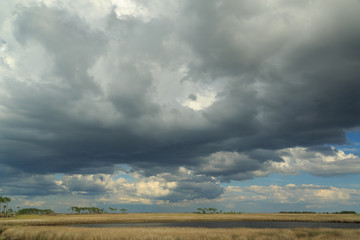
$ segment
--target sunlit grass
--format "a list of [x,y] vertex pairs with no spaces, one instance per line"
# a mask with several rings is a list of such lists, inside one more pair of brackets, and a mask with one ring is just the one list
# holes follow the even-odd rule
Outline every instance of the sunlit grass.
[[227,229],[185,228],[105,228],[107,229],[96,228],[68,227],[63,225],[94,223],[147,222],[164,222],[195,221],[298,221],[321,222],[356,222],[360,223],[360,215],[350,214],[203,214],[181,213],[136,213],[131,214],[91,214],[73,215],[59,214],[55,216],[49,216],[27,215],[4,219],[0,219],[0,232],[4,232],[0,235],[0,240],[5,239],[51,239],[55,240],[60,239],[71,239],[75,240],[90,239],[126,239],[130,240],[135,239],[165,239],[169,240],[176,239],[265,239],[271,240],[290,239],[322,239],[326,240],[335,239],[360,239],[360,229],[307,229],[303,228],[295,229],[251,229],[247,228]]
[[71,215],[59,214],[55,216],[48,216],[28,215],[5,219],[0,219],[0,225],[61,225],[95,223],[110,223],[133,222],[166,222],[173,221],[171,222],[188,221],[297,221],[320,222],[355,222],[360,223],[360,215],[352,214],[204,214],[182,213],[133,213],[129,214],[91,214]]
[[305,228],[287,229],[251,229],[247,228],[229,229],[184,228],[110,228],[102,229],[78,228],[59,226],[41,226],[37,227],[23,226],[8,227],[1,236],[5,239],[19,239],[28,240],[39,239],[66,240],[70,239],[75,240],[87,240],[104,239],[108,240],[117,239],[124,239],[128,240],[139,239],[175,240],[182,239],[186,240],[195,239],[244,239],[265,239],[269,240],[292,239],[341,239],[356,240],[360,239],[360,229],[309,229]]

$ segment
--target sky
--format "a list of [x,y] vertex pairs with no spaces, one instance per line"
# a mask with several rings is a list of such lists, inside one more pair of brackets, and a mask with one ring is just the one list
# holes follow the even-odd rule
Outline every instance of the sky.
[[68,212],[71,206],[109,208],[126,208],[130,212],[192,212],[201,207],[211,207],[227,211],[256,212],[303,211],[329,212],[347,210],[360,211],[360,0],[237,0],[146,0],[0,0],[0,195],[12,198],[11,207],[50,208],[58,212]]

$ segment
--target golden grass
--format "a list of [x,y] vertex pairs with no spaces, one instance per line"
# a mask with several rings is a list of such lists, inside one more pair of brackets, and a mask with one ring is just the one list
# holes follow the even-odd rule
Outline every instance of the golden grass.
[[0,219],[0,225],[31,225],[35,226],[48,225],[62,225],[96,223],[109,223],[132,222],[160,222],[203,221],[297,221],[320,222],[351,222],[360,223],[360,215],[352,214],[203,214],[181,213],[133,213],[129,214],[97,214],[71,215],[59,214],[55,216],[40,216],[36,215],[28,216],[21,216],[14,218],[4,219]]
[[6,240],[15,239],[32,240],[36,239],[63,240],[95,240],[99,239],[110,240],[121,239],[132,240],[136,239],[145,240],[190,240],[197,239],[201,240],[220,239],[227,239],[251,240],[260,239],[264,240],[299,239],[305,239],[328,240],[335,239],[360,240],[360,229],[308,229],[304,228],[288,229],[251,229],[247,228],[227,229],[186,228],[113,228],[99,229],[66,227],[62,226],[53,227],[49,226],[32,227],[28,226],[17,226],[10,227],[2,233],[2,238]]
[[326,214],[213,214],[201,214],[179,213],[170,214],[162,213],[153,213],[143,214],[111,214],[89,215],[71,215],[59,214],[55,216],[21,216],[14,218],[0,220],[0,239],[16,239],[33,240],[38,239],[63,240],[73,239],[71,240],[118,239],[149,239],[153,240],[157,239],[162,240],[182,239],[186,240],[193,239],[265,239],[269,240],[292,239],[324,239],[328,240],[335,239],[360,239],[360,229],[308,229],[304,228],[290,229],[251,229],[247,228],[227,229],[185,228],[92,228],[57,226],[55,225],[64,225],[86,223],[105,223],[128,222],[149,222],[204,221],[302,221],[325,222],[360,222],[360,215]]

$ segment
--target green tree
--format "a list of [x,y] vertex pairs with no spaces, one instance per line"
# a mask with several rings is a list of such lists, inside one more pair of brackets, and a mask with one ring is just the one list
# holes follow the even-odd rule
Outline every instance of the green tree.
[[21,209],[18,211],[18,215],[27,215],[31,214],[46,215],[53,215],[56,213],[53,210],[49,209],[44,209],[28,208],[24,208],[26,209]]
[[119,210],[121,211],[122,215],[123,214],[127,212],[128,211],[124,208],[123,208]]
[[4,201],[4,197],[0,196],[0,217],[3,217],[4,216],[3,207]]
[[69,209],[76,214],[80,214],[80,210],[81,211],[79,207],[74,206]]
[[4,217],[8,217],[9,215],[9,213],[7,209],[8,209],[8,203],[12,202],[10,201],[12,200],[8,197],[1,197],[0,195],[0,206],[1,216]]
[[202,208],[197,208],[198,212],[198,213],[205,214],[206,212],[206,210]]
[[216,208],[208,208],[208,211],[213,214],[215,214],[217,210]]
[[118,210],[115,208],[109,207],[109,210],[115,212]]

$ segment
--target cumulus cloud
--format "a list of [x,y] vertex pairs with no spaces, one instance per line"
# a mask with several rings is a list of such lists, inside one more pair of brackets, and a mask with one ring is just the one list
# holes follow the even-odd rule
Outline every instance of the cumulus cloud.
[[37,202],[29,201],[25,201],[23,204],[24,206],[29,207],[40,207],[46,203],[45,201],[35,201]]
[[261,175],[273,173],[294,174],[299,174],[300,171],[304,171],[316,176],[327,176],[351,174],[356,174],[360,173],[360,161],[359,157],[351,153],[347,154],[340,150],[336,150],[334,147],[318,148],[309,149],[300,147],[291,148],[280,150],[279,154],[284,161],[278,162],[273,162],[271,161],[265,164],[264,170],[256,172],[256,174]]
[[345,204],[347,205],[356,204],[360,197],[360,189],[340,188],[331,186],[309,185],[304,184],[300,185],[288,184],[284,186],[275,185],[263,186],[254,185],[245,187],[230,186],[226,188],[226,198],[232,199],[234,201],[267,201],[270,203],[303,204],[310,206],[318,204]]
[[[254,175],[254,171],[261,168],[265,160],[261,158],[259,154],[255,154],[261,152],[259,150],[249,153],[227,152],[220,152],[214,153],[198,161],[201,163],[197,168],[197,171],[204,174],[217,177],[223,181],[238,180],[243,180],[252,178]],[[269,160],[282,160],[272,152],[270,151],[263,150],[262,154]]]
[[75,194],[84,197],[95,196],[100,197],[104,202],[123,203],[139,203],[148,204],[160,201],[164,202],[173,203],[197,199],[213,199],[223,194],[223,189],[216,179],[203,175],[195,174],[191,171],[184,168],[180,168],[171,174],[164,173],[153,176],[146,177],[139,173],[134,172],[129,175],[125,175],[121,170],[113,174],[75,174],[62,176],[59,180],[55,180],[54,176],[46,180],[56,184],[63,194]]
[[[345,144],[345,131],[359,127],[360,117],[359,77],[360,5],[359,1],[304,1],[300,2],[279,0],[269,1],[170,1],[165,5],[157,0],[145,1],[127,1],[125,5],[118,1],[74,1],[54,2],[40,1],[1,2],[0,10],[0,101],[0,163],[5,167],[26,175],[38,174],[39,178],[65,173],[63,182],[69,191],[100,192],[115,191],[113,185],[123,186],[122,180],[110,180],[117,164],[126,164],[148,181],[136,186],[136,189],[151,189],[159,200],[178,201],[182,199],[215,198],[224,192],[217,181],[243,180],[272,171],[279,172],[289,164],[294,172],[306,169],[305,163],[311,166],[310,172],[315,175],[358,173],[357,156],[334,154],[350,165],[337,170],[340,161],[329,162],[330,157],[319,155],[311,148],[328,144]],[[147,195],[146,190],[139,192],[133,196]]]

